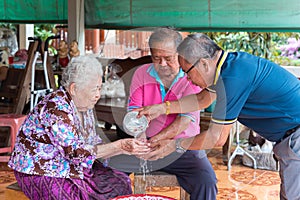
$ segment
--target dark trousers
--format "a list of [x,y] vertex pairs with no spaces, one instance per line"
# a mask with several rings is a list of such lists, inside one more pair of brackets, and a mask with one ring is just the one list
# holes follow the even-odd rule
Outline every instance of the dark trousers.
[[176,175],[176,176],[181,187],[183,187],[190,195],[190,200],[215,200],[217,195],[217,181],[215,173],[212,167],[210,162],[206,156],[203,157],[199,151],[188,151],[175,161],[169,165],[160,170],[168,173]]

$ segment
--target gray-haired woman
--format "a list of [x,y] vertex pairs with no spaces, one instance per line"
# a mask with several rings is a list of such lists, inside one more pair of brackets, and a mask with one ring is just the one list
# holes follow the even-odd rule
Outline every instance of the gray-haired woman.
[[56,91],[44,97],[34,108],[27,117],[19,131],[14,151],[8,165],[15,170],[15,176],[23,192],[31,199],[65,199],[76,200],[91,199],[106,200],[121,195],[132,194],[130,181],[129,177],[123,173],[105,166],[95,158],[106,158],[120,154],[131,154],[135,155],[147,153],[149,150],[147,143],[134,139],[124,139],[103,145],[101,139],[97,136],[95,128],[95,121],[93,111],[94,106],[99,99],[102,80],[102,69],[101,65],[96,58],[87,56],[81,56],[73,58],[63,73],[61,82],[62,86]]

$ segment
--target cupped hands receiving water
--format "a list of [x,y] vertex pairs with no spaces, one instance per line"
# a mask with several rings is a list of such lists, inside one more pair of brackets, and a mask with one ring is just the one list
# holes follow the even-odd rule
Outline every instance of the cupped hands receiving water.
[[140,138],[138,139],[125,139],[121,140],[121,149],[122,149],[124,154],[126,154],[138,156],[144,155],[150,153],[151,149],[150,147],[150,143],[148,142],[146,138]]
[[152,150],[148,153],[140,156],[140,158],[144,159],[145,160],[149,160],[153,161],[156,160],[161,159],[175,151],[175,140],[171,139],[165,139],[163,140],[155,141],[148,143],[150,144],[149,146],[151,149]]
[[[107,144],[102,144],[97,147],[97,157],[99,158],[103,158],[105,159],[113,156],[122,154],[133,155],[139,157],[142,155],[146,155],[147,154],[151,151],[150,144],[146,139],[142,138],[138,139],[132,138],[127,138],[125,139],[121,139],[111,143]],[[103,149],[107,149],[104,152]],[[109,154],[106,152],[110,152]]]

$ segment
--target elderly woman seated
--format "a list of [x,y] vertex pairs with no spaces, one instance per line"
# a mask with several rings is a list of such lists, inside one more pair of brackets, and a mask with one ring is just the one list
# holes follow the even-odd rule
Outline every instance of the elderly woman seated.
[[10,168],[14,169],[15,175],[19,185],[27,197],[38,200],[43,199],[53,199],[76,200],[92,199],[105,200],[121,195],[132,194],[130,181],[129,177],[124,173],[108,167],[97,160],[96,158],[108,158],[115,155],[124,154],[140,155],[149,152],[149,147],[145,141],[134,139],[124,139],[109,143],[103,145],[102,141],[96,133],[93,108],[100,97],[100,92],[102,81],[102,69],[101,65],[96,58],[84,56],[80,56],[73,59],[65,69],[62,76],[62,87],[50,94],[44,97],[34,108],[27,117],[19,131],[14,150],[8,164]]

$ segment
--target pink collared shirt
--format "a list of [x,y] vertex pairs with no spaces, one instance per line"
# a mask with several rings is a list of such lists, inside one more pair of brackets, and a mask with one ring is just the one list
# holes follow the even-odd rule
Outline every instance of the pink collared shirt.
[[[166,101],[171,101],[179,99],[184,96],[201,92],[201,87],[196,86],[189,81],[181,69],[168,91],[165,91],[163,85],[158,76],[154,68],[153,64],[146,64],[139,67],[135,72],[133,76],[130,88],[130,93],[128,105],[128,110],[148,105],[159,104]],[[163,129],[172,123],[176,118],[178,114],[171,114],[167,115],[162,115],[158,117],[150,122],[146,132],[147,137],[151,137],[157,134]],[[200,111],[190,112],[191,113],[180,114],[180,115],[191,118],[192,120],[187,129],[174,138],[178,138],[191,137],[200,133],[200,129],[199,125],[200,119]]]

